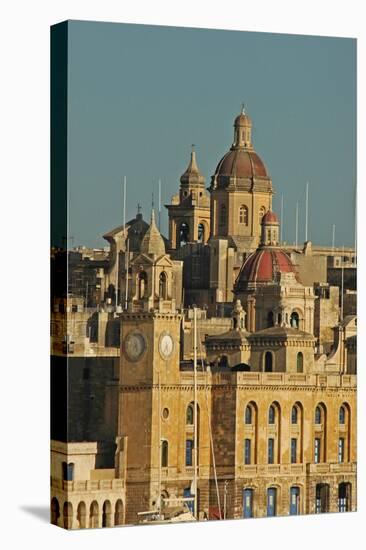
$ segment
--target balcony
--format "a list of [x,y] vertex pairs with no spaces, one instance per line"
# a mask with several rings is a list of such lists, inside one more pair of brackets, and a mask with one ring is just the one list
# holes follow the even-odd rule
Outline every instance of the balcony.
[[101,492],[110,491],[115,491],[119,493],[124,489],[125,485],[123,479],[100,480],[82,480],[68,481],[52,478],[51,479],[51,487],[55,489],[69,493]]

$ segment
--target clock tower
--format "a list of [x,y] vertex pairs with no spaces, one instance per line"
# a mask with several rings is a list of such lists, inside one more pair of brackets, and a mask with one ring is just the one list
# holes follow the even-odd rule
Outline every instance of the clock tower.
[[161,481],[161,467],[164,430],[164,416],[170,408],[164,405],[166,387],[179,384],[181,312],[182,262],[172,260],[165,252],[165,243],[155,224],[154,214],[152,214],[151,224],[142,241],[140,251],[131,261],[131,275],[130,298],[128,307],[121,315],[120,392],[119,401],[119,439],[124,442],[126,466],[126,523],[136,523],[138,519],[137,513],[158,508],[163,487]]

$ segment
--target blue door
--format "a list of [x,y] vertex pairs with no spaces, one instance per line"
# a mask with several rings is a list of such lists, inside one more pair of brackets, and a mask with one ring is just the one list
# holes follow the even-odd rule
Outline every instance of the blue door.
[[253,489],[244,489],[243,494],[243,517],[246,518],[252,518],[253,516]]
[[193,499],[189,501],[185,501],[185,503],[186,505],[193,515],[194,515],[194,495],[191,494],[191,492],[190,488],[186,488],[183,492],[183,496],[184,498],[188,498],[190,497]]
[[290,515],[296,515],[300,514],[300,491],[299,487],[291,487],[290,492]]
[[277,489],[275,488],[269,488],[267,491],[267,516],[269,517],[276,516],[276,507],[277,493]]

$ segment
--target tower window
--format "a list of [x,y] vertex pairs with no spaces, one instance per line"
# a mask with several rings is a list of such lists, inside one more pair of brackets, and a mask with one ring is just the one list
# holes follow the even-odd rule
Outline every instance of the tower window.
[[251,425],[252,423],[252,409],[250,405],[249,404],[246,408],[245,413],[245,424]]
[[291,423],[293,424],[297,424],[298,422],[298,411],[296,406],[294,406],[292,407],[291,418]]
[[272,372],[273,370],[273,357],[271,352],[269,351],[268,350],[265,354],[264,361],[264,371],[267,372]]
[[264,216],[265,212],[266,211],[264,206],[263,206],[261,207],[260,207],[258,215],[258,220],[260,225],[261,225],[263,216]]
[[203,223],[199,223],[198,226],[198,242],[203,243],[205,240],[205,228]]
[[164,440],[163,442],[162,440],[161,453],[161,466],[163,467],[167,467],[168,465],[168,441]]
[[290,317],[290,324],[292,328],[298,329],[299,327],[299,314],[296,312],[292,312],[291,316]]
[[226,211],[226,207],[223,203],[220,208],[220,225],[225,226],[227,218]]
[[186,418],[186,424],[189,425],[193,425],[194,419],[194,409],[192,404],[191,404],[187,407]]
[[341,406],[339,410],[339,424],[344,425],[345,423],[345,407],[343,406]]
[[167,276],[165,272],[164,271],[160,273],[159,280],[159,295],[162,299],[166,300],[167,298]]
[[147,275],[145,271],[141,271],[138,276],[138,299],[142,300],[145,296],[146,298],[147,282]]
[[189,242],[189,227],[187,223],[183,222],[180,224],[178,240],[179,241],[179,245],[182,246]]
[[239,223],[241,224],[245,224],[243,225],[248,226],[248,210],[247,206],[243,205],[241,205],[239,209]]
[[275,408],[272,404],[269,409],[268,416],[268,424],[275,424]]
[[299,352],[297,355],[297,373],[303,373],[303,356],[302,352]]

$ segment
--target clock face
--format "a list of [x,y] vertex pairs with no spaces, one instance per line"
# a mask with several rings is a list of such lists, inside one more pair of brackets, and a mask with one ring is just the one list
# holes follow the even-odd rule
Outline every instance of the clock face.
[[144,338],[142,334],[138,332],[128,334],[125,340],[125,352],[128,358],[132,361],[137,361],[143,354],[146,348],[146,343]]
[[159,349],[163,359],[167,359],[172,355],[174,347],[174,343],[172,338],[170,334],[166,333],[163,333],[160,338],[159,345]]

